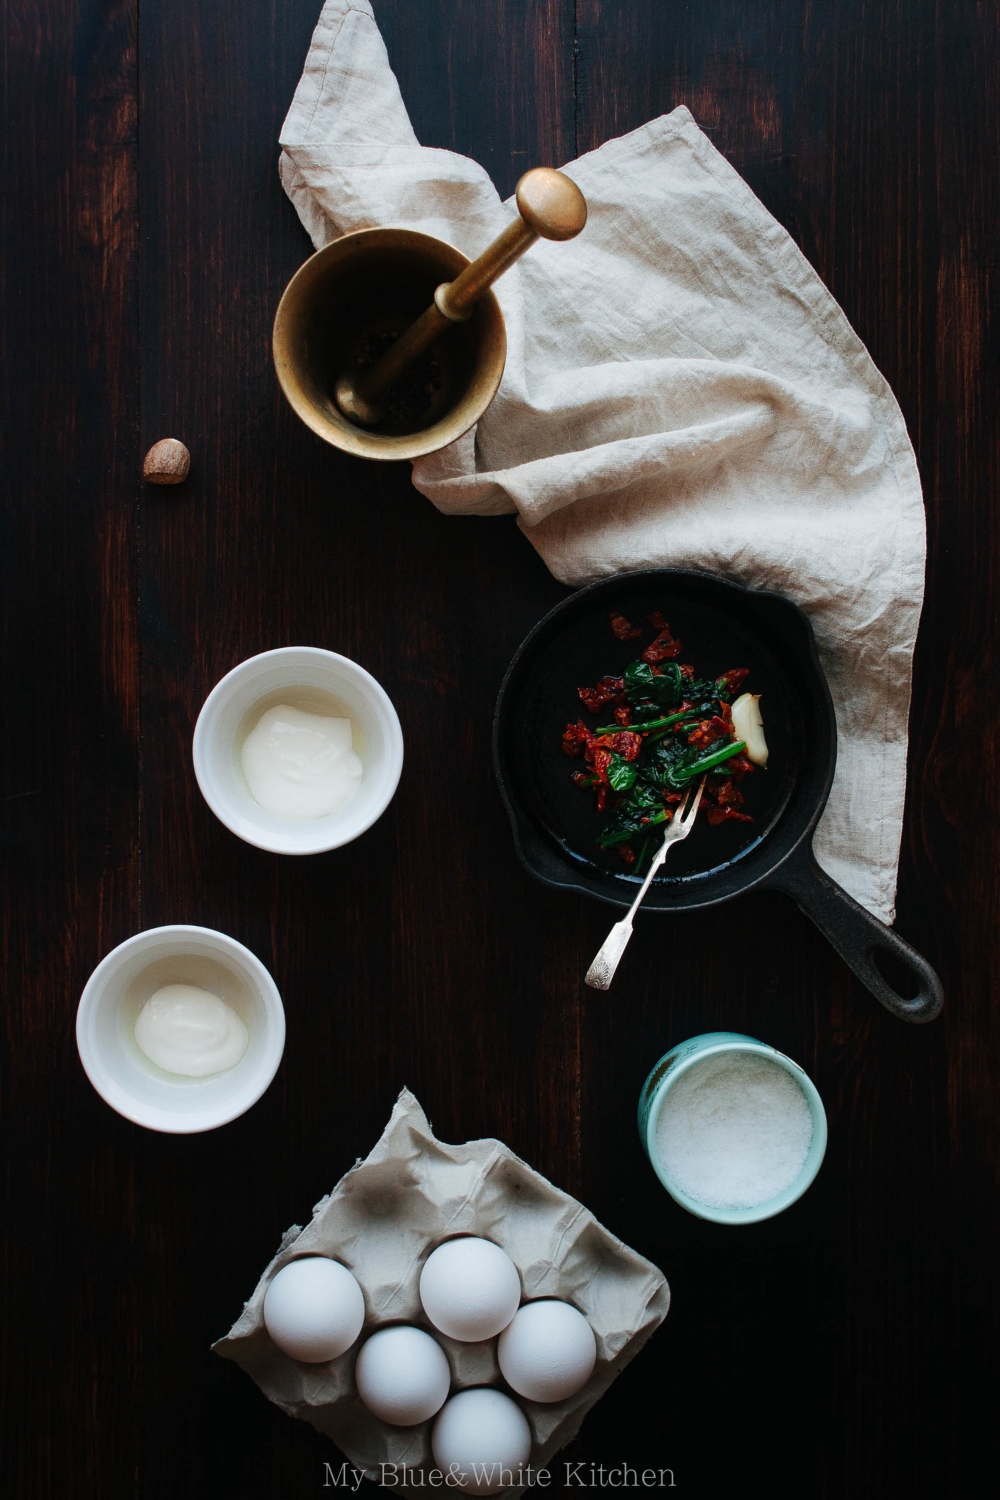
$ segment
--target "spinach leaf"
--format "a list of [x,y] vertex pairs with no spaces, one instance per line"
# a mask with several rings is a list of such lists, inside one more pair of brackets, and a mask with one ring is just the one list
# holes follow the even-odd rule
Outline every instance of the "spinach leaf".
[[645,778],[652,784],[661,787],[676,787],[677,783],[674,777],[674,772],[697,759],[697,750],[687,744],[685,739],[673,735],[669,735],[648,747],[648,760],[643,769]]
[[725,761],[743,752],[746,747],[745,741],[727,742],[721,748],[699,758],[697,751],[689,750],[683,760],[679,760],[665,772],[665,783],[679,790],[690,781],[702,774],[722,765]]
[[661,664],[661,676],[654,679],[654,691],[661,705],[667,707],[676,705],[681,701],[683,694],[683,680],[679,665],[675,662]]
[[660,673],[656,673],[651,665],[638,659],[627,666],[624,673],[625,696],[633,708],[641,704],[656,708],[672,707],[680,702],[682,680],[680,670],[676,663],[665,664]]
[[654,679],[651,666],[639,660],[635,660],[626,667],[623,676],[626,697],[632,699],[638,696],[646,696],[649,691],[650,685]]
[[636,766],[617,753],[613,753],[607,769],[607,778],[610,785],[615,792],[623,792],[628,790],[636,783]]
[[623,829],[615,829],[600,836],[597,841],[600,848],[609,849],[621,843],[631,842],[639,831],[645,833],[653,831],[657,826],[667,822],[670,816],[668,811],[664,810],[650,816],[647,822],[639,828],[634,827]]
[[617,818],[624,824],[632,821],[637,825],[641,822],[641,818],[651,810],[660,810],[662,806],[662,794],[656,789],[639,780],[622,800],[617,811]]
[[680,752],[660,767],[660,778],[661,785],[675,789],[683,788],[694,773],[693,768],[698,758],[698,751],[686,745]]

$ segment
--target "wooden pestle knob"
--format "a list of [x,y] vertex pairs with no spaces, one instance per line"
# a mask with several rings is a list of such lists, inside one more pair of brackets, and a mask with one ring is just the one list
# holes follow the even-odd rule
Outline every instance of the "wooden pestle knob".
[[470,316],[475,300],[539,238],[561,241],[572,239],[585,227],[587,216],[586,202],[579,188],[562,172],[549,168],[536,168],[525,174],[517,184],[515,197],[520,216],[474,261],[451,283],[445,283],[435,292],[435,305],[451,321],[461,321]]
[[453,282],[440,284],[435,292],[433,304],[394,342],[374,367],[354,383],[349,373],[337,380],[334,396],[341,413],[362,426],[376,425],[384,413],[384,397],[408,367],[449,325],[470,318],[476,301],[539,237],[563,242],[577,236],[587,223],[587,204],[578,186],[563,173],[553,168],[536,168],[523,175],[516,187],[516,199],[519,215]]

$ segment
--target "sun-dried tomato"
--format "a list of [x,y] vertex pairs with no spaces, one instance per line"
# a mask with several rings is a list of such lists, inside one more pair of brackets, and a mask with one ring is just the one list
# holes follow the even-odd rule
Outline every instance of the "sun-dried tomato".
[[703,798],[703,807],[707,821],[713,827],[727,821],[741,821],[753,823],[754,818],[738,810],[745,804],[742,794],[731,777],[728,776],[720,782],[707,784]]
[[682,678],[689,680],[694,680],[695,674],[693,666],[688,664],[681,664],[679,668]]
[[716,715],[709,719],[704,719],[700,721],[695,729],[688,736],[688,741],[691,745],[701,748],[705,748],[719,740],[728,737],[730,732],[729,728],[723,719]]
[[679,655],[682,649],[682,644],[674,638],[668,625],[664,625],[655,639],[641,654],[641,659],[648,664],[654,665],[664,660],[673,660]]
[[629,761],[636,760],[642,747],[642,736],[634,731],[624,730],[613,734],[601,736],[600,741],[601,749],[615,752]]
[[593,766],[595,774],[602,783],[607,783],[607,771],[612,759],[612,752],[606,748],[606,742],[602,738],[599,747],[593,747],[591,755],[587,757]]
[[571,779],[576,786],[581,787],[585,787],[593,785],[593,777],[588,771],[579,771],[572,774]]
[[[682,714],[686,714],[694,708],[693,701],[685,698],[677,707],[676,712]],[[673,726],[673,733],[678,734],[684,732],[684,723],[682,721]]]
[[710,805],[705,810],[706,819],[710,826],[717,826],[727,821],[739,821],[751,823],[755,820],[750,816],[727,805],[722,806]]
[[646,615],[647,620],[650,625],[659,632],[669,628],[668,624],[661,611],[655,610]]
[[726,762],[726,768],[729,775],[738,780],[754,771],[754,765],[745,754],[741,753],[740,755],[731,760]]
[[582,750],[586,749],[595,738],[591,732],[581,719],[567,725],[562,736],[562,749],[565,754],[572,757],[579,756]]
[[582,687],[577,689],[578,696],[588,711],[595,714],[608,703],[622,704],[625,700],[624,681],[622,677],[604,676],[594,688]]
[[633,626],[620,611],[612,610],[609,614],[609,621],[614,635],[621,641],[626,641],[638,638],[642,633],[641,628]]
[[711,789],[710,801],[722,806],[726,805],[738,808],[744,804],[744,797],[730,776]]
[[626,704],[615,708],[614,713],[614,718],[616,722],[626,728],[632,722],[632,710]]
[[636,858],[635,853],[631,846],[627,844],[621,844],[617,846],[618,852],[628,868],[632,866]]
[[596,809],[598,813],[603,813],[606,809],[609,796],[609,788],[606,784],[602,784],[597,788],[596,799]]
[[749,669],[731,669],[725,673],[717,680],[731,695],[735,695],[749,675]]

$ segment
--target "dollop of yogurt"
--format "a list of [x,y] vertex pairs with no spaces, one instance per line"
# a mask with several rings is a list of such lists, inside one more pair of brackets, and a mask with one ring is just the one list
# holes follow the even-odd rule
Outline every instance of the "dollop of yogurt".
[[214,994],[188,984],[169,984],[151,995],[137,1017],[134,1029],[135,1041],[145,1056],[164,1071],[188,1077],[202,1077],[229,1070],[241,1059],[248,1042],[247,1027],[235,1010]]
[[301,820],[321,818],[339,810],[358,790],[364,770],[361,761],[353,749],[352,727],[349,718],[326,717],[280,704],[265,711],[245,739],[241,753],[242,766],[253,797],[264,810],[282,818]]

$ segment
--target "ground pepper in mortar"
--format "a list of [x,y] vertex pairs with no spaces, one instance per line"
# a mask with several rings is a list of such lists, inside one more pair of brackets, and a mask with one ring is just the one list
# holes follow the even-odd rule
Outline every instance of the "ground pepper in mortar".
[[[652,855],[662,830],[691,783],[707,773],[701,810],[711,827],[730,821],[751,822],[738,783],[755,769],[744,741],[735,735],[731,705],[750,673],[746,668],[734,668],[713,679],[697,679],[693,666],[676,663],[683,649],[659,610],[646,617],[656,635],[620,677],[604,676],[594,685],[576,689],[584,709],[592,716],[614,720],[592,728],[581,718],[567,725],[561,740],[565,755],[582,758],[586,769],[573,773],[575,785],[594,792],[597,810],[609,816],[597,842],[603,850],[615,849],[636,875],[642,872]],[[612,633],[621,641],[638,640],[644,632],[617,610],[608,615]]]
[[[439,361],[428,351],[416,358],[387,392],[384,416],[379,425],[409,431],[418,430],[427,418],[443,385],[443,375]],[[373,367],[401,335],[403,328],[368,334],[354,357],[355,369],[358,375]]]

